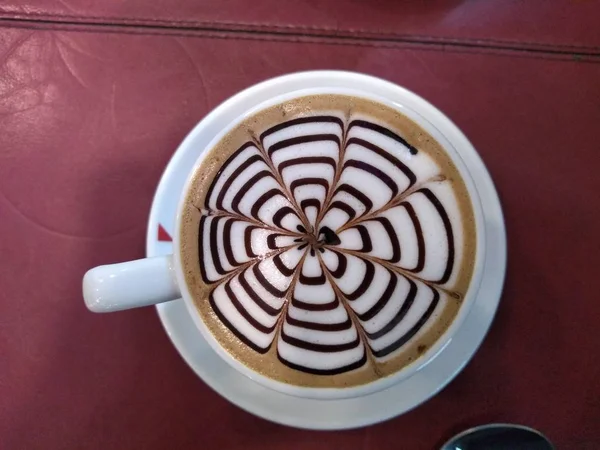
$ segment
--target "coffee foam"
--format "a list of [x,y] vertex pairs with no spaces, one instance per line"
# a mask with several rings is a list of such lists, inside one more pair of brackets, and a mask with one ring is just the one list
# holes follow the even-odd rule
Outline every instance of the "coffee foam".
[[188,286],[199,313],[219,343],[239,361],[265,376],[291,384],[315,387],[338,387],[364,384],[394,373],[415,360],[437,340],[455,318],[470,281],[475,257],[476,232],[471,201],[461,177],[443,148],[412,120],[388,107],[368,100],[338,95],[303,97],[259,112],[235,128],[211,150],[194,177],[183,216],[181,256]]

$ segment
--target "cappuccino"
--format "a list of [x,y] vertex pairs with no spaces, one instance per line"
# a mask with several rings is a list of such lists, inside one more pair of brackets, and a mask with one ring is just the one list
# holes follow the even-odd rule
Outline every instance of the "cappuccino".
[[180,254],[186,281],[200,317],[220,345],[238,361],[266,377],[289,384],[310,387],[350,387],[369,383],[398,372],[422,356],[440,337],[456,317],[471,280],[476,252],[476,229],[472,204],[464,181],[444,148],[414,121],[389,106],[357,97],[341,95],[312,95],[291,100],[255,113],[231,130],[208,152],[193,176],[182,217]]

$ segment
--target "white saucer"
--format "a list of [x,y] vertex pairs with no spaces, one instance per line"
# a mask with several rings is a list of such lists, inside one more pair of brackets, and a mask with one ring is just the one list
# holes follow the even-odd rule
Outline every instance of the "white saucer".
[[[486,231],[486,259],[479,293],[464,323],[450,342],[436,358],[411,377],[387,389],[363,397],[337,400],[304,399],[283,394],[264,387],[236,371],[216,354],[197,329],[182,299],[158,305],[158,314],[168,335],[183,358],[205,383],[229,401],[251,413],[277,423],[308,429],[345,429],[369,425],[394,417],[410,410],[436,394],[456,376],[477,350],[492,321],[499,302],[506,267],[506,243],[505,230],[500,203],[492,181],[480,157],[459,130],[456,128],[444,135],[459,152],[473,179],[481,197]],[[189,173],[196,160],[223,125],[235,120],[240,114],[269,97],[308,87],[344,87],[360,89],[393,100],[401,91],[404,104],[427,117],[440,116],[440,112],[432,106],[412,105],[406,98],[419,98],[393,84],[368,76],[344,72],[320,71],[286,76],[251,87],[242,96],[228,100],[210,113],[186,138],[186,143],[193,139],[195,146],[182,145],[168,164],[161,179],[153,201],[148,226],[146,247],[148,256],[164,255],[174,252],[170,237],[174,231],[177,202]]]

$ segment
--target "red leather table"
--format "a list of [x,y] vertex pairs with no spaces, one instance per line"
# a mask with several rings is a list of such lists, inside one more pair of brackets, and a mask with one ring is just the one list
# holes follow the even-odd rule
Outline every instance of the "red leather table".
[[[596,283],[600,260],[600,161],[598,129],[600,118],[600,3],[596,1],[464,1],[414,2],[327,0],[316,2],[184,0],[166,1],[13,0],[0,2],[0,449],[314,448],[431,449],[462,428],[490,421],[521,422],[541,429],[561,448],[600,449],[600,362],[598,358],[600,305]],[[188,130],[218,103],[246,86],[281,73],[311,69],[347,69],[381,76],[417,92],[446,112],[468,135],[489,167],[503,202],[508,234],[508,269],[503,299],[491,331],[471,363],[441,394],[406,415],[369,428],[340,432],[311,432],[282,427],[247,414],[212,392],[183,362],[167,338],[152,308],[100,316],[85,311],[79,285],[84,271],[97,264],[143,257],[147,212],[162,169]]]

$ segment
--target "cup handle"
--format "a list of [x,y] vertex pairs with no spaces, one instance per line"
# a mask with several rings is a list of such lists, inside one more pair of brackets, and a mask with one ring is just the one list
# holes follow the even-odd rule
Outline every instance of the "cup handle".
[[87,307],[90,311],[100,313],[117,311],[170,301],[181,297],[175,274],[174,264],[172,255],[141,259],[117,264],[98,266],[88,271],[83,277],[83,296]]

